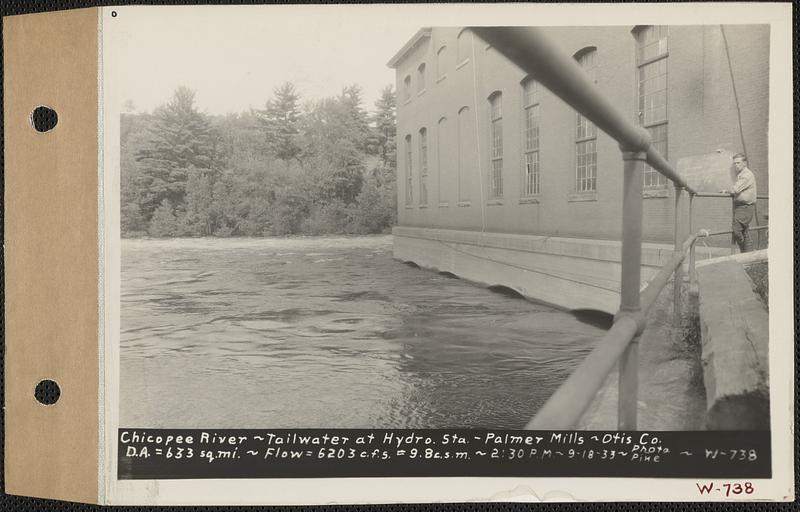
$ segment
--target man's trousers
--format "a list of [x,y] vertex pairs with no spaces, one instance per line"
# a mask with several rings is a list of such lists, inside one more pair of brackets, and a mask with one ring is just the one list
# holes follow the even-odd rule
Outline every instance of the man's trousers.
[[754,216],[754,204],[741,204],[739,205],[734,205],[732,227],[734,241],[737,243],[741,252],[748,252],[753,250],[752,241],[749,230],[749,226]]

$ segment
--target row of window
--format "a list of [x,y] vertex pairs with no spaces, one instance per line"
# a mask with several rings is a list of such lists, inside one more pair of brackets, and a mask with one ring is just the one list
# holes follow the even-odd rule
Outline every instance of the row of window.
[[[637,48],[638,114],[640,124],[650,132],[655,147],[666,159],[667,155],[667,28],[656,26],[639,27],[635,32]],[[522,197],[532,197],[540,194],[539,102],[539,85],[535,80],[527,79],[521,83],[523,116],[522,133]],[[597,191],[597,129],[591,121],[576,112],[574,191],[578,193],[592,193]],[[489,165],[489,199],[503,198],[503,123],[502,92],[497,91],[488,97],[490,146]],[[475,157],[468,152],[475,150],[464,144],[465,135],[469,133],[471,118],[468,107],[463,107],[458,114],[457,138],[458,142],[458,179],[459,201],[466,200],[462,178],[470,158]],[[428,176],[427,141],[427,128],[419,130],[419,204],[428,204],[427,180]],[[577,53],[575,58],[593,82],[597,82],[597,48],[589,47]],[[413,168],[411,134],[405,136],[406,206],[413,203]],[[650,167],[645,165],[644,188],[663,188],[667,183],[665,177]],[[443,136],[447,118],[441,118],[437,132],[437,148]],[[424,63],[420,67],[424,81]],[[439,170],[444,162],[439,161]]]
[[[472,52],[473,37],[471,32],[466,29],[462,29],[459,33],[456,40],[456,58],[457,66],[460,66],[469,59]],[[445,44],[438,49],[436,56],[436,80],[439,81],[443,79],[447,76],[447,67],[448,49]],[[425,63],[421,63],[417,69],[417,93],[420,93],[426,89],[426,77],[427,67]],[[410,101],[412,94],[411,75],[407,75],[404,79],[403,96],[404,101]]]

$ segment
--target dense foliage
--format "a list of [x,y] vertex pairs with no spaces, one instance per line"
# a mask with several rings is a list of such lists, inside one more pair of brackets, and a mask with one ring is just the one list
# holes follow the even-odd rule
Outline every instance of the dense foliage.
[[151,113],[124,113],[121,118],[121,229],[123,237],[240,236],[265,236],[295,234],[355,234],[378,233],[387,230],[396,220],[395,96],[390,86],[383,90],[374,113],[364,111],[359,86],[346,87],[338,96],[303,103],[291,82],[276,88],[264,109],[215,117],[198,111],[193,90],[178,87],[171,100]]

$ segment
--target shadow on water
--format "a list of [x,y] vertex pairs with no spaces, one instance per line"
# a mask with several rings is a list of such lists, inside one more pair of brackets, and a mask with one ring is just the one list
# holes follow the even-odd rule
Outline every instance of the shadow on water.
[[606,330],[608,330],[613,326],[614,316],[608,313],[602,311],[590,309],[578,309],[570,311],[570,312],[577,320],[583,323]]
[[412,261],[404,261],[403,264],[413,268],[420,268],[420,266],[414,262]]
[[450,272],[446,271],[440,271],[438,274],[444,277],[445,277],[453,279],[458,279],[460,278],[456,275]]

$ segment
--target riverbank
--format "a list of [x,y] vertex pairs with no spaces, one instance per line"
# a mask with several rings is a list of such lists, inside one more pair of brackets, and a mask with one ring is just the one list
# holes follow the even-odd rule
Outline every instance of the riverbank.
[[768,270],[768,265],[767,261],[750,264],[745,266],[745,270],[753,284],[754,290],[760,298],[762,302],[768,310],[769,308],[769,293]]

